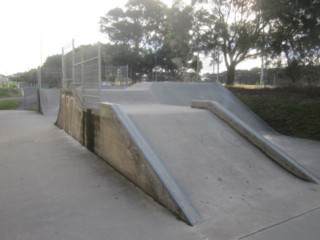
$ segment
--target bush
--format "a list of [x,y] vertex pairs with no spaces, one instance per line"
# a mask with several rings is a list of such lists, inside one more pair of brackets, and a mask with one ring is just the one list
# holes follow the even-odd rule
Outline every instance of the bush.
[[0,101],[0,110],[15,110],[17,109],[19,105],[19,101]]

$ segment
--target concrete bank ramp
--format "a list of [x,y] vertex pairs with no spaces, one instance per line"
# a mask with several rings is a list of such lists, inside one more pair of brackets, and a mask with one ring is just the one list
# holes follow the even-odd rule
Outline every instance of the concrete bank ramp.
[[[91,146],[92,150],[105,156],[121,173],[120,166],[130,169],[123,175],[135,173],[129,179],[133,181],[143,180],[142,185],[147,184],[146,193],[156,188],[148,183],[148,178],[160,173],[156,171],[149,172],[151,165],[144,161],[140,162],[146,155],[136,140],[137,135],[148,147],[151,158],[161,163],[170,178],[179,188],[180,196],[184,195],[201,220],[193,222],[195,231],[200,232],[204,239],[251,239],[254,234],[292,220],[300,216],[306,216],[320,208],[320,186],[315,184],[299,179],[274,162],[219,117],[209,110],[190,108],[192,100],[207,100],[216,101],[232,112],[252,126],[263,136],[270,134],[278,135],[228,91],[218,84],[152,83],[141,83],[124,90],[103,90],[103,100],[110,102],[101,104],[100,113],[95,113],[86,109],[80,109],[71,93],[65,93],[59,122],[71,133],[79,129],[83,131],[73,135],[86,145]],[[78,119],[78,124],[71,124],[71,119]],[[183,203],[177,200],[178,208],[182,209]],[[160,190],[167,190],[166,184],[162,184]],[[133,128],[136,134],[127,137]],[[82,123],[91,123],[84,127],[79,127]],[[155,183],[161,178],[155,177]],[[107,145],[101,145],[103,140]],[[137,165],[138,171],[133,170]]]
[[249,109],[236,97],[229,91],[218,83],[181,83],[165,82],[157,83],[148,82],[144,83],[138,83],[124,90],[104,90],[102,98],[103,101],[117,103],[124,105],[139,104],[155,104],[181,106],[191,106],[193,100],[205,100],[216,101],[222,104],[227,109],[235,113],[240,118],[247,122],[256,129],[259,129],[260,133],[271,132],[275,132],[267,124],[258,117]]
[[289,173],[271,160],[223,121],[209,111],[180,106],[156,105],[149,104],[145,105],[125,105],[122,109],[127,113],[156,154],[162,161],[177,183],[200,213],[205,222],[196,226],[209,236],[213,234],[219,239],[234,239],[282,222],[320,207],[320,198],[319,186],[303,181]]
[[284,136],[279,134],[275,131],[228,90],[218,83],[174,83],[170,82],[152,83],[139,83],[123,90],[104,90],[102,93],[102,100],[123,105],[137,105],[144,104],[182,106],[190,107],[195,100],[215,101],[226,110],[232,113],[236,118],[245,123],[252,128],[259,138],[263,138],[268,144],[273,145],[284,155],[296,162],[309,173],[310,177],[305,178],[317,182],[320,178],[320,163],[319,159],[320,153],[320,143],[318,142]]
[[59,109],[60,89],[41,89],[40,88],[39,93],[40,111],[43,115],[48,116],[56,117],[58,115]]

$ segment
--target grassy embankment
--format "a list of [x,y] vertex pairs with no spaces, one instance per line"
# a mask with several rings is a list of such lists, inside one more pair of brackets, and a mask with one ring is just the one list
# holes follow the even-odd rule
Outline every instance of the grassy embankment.
[[[20,89],[10,88],[0,88],[0,98],[21,97],[21,93]],[[18,108],[19,106],[19,101],[17,100],[0,100],[0,110],[14,110]]]
[[239,87],[228,88],[236,95],[252,110],[277,131],[285,135],[320,141],[320,88],[257,88],[251,87],[247,88],[243,86]]

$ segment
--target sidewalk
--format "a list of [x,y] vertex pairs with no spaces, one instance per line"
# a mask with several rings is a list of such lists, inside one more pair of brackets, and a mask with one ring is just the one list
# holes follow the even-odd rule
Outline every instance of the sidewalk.
[[183,222],[179,221],[168,211],[155,202],[104,162],[86,149],[52,123],[52,119],[30,111],[0,111],[0,235],[1,240],[69,240],[134,239],[201,239],[194,230]]

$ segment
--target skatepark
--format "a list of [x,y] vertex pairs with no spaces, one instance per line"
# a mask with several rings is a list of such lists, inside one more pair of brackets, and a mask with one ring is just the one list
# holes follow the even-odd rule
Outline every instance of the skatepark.
[[1,149],[3,160],[0,170],[0,211],[3,217],[0,226],[3,239],[199,239],[244,239],[248,240],[279,239],[319,239],[320,233],[320,142],[283,136],[277,133],[244,105],[230,92],[219,83],[194,83],[146,82],[119,89],[103,89],[101,93],[101,103],[93,104],[85,101],[81,91],[75,89],[39,90],[39,99],[41,115],[30,111],[0,112],[1,123]]

